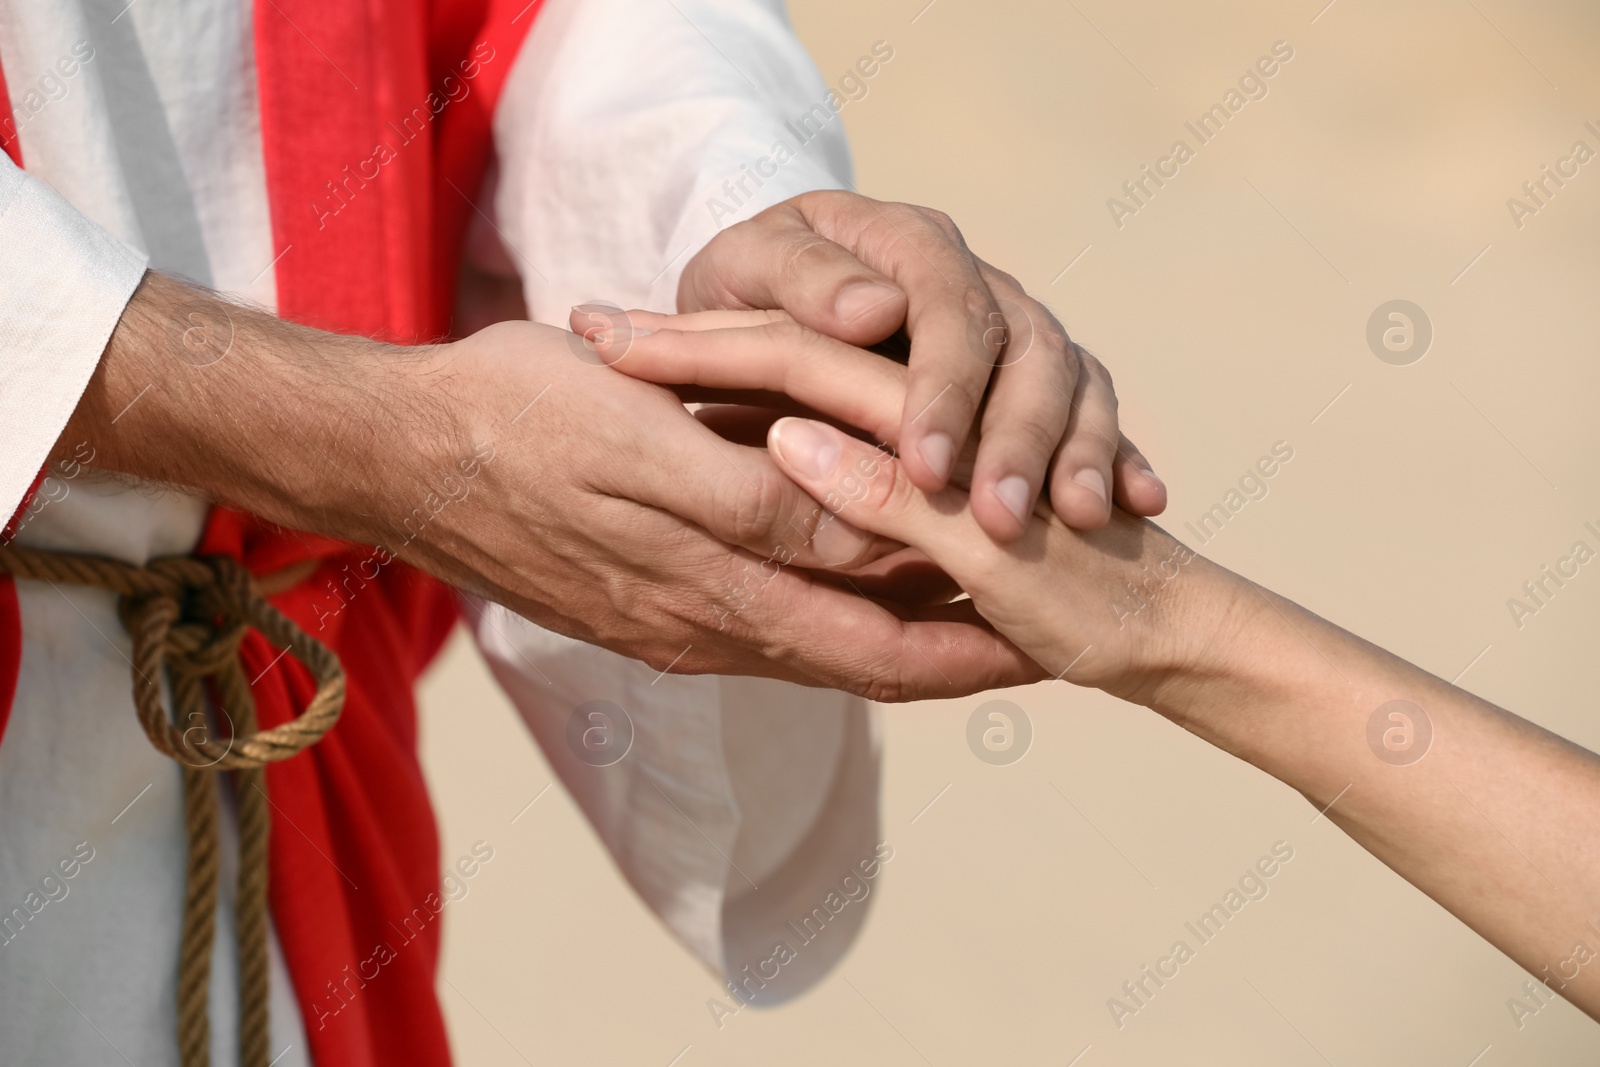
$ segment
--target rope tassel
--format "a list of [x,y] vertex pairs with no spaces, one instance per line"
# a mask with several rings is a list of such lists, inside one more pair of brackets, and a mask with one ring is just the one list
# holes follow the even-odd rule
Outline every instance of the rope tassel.
[[[0,546],[0,570],[17,578],[95,587],[119,594],[118,613],[132,640],[133,696],[138,719],[155,749],[182,765],[187,845],[185,895],[179,960],[177,1037],[182,1067],[208,1067],[210,1048],[208,997],[219,871],[217,772],[233,772],[240,848],[235,922],[239,954],[240,1060],[243,1067],[269,1067],[268,879],[269,808],[264,766],[294,755],[315,743],[337,722],[345,699],[345,676],[336,656],[271,605],[241,565],[229,557],[167,557],[140,567],[104,558]],[[249,681],[239,657],[239,645],[251,627],[300,660],[318,683],[315,695],[298,717],[265,731],[259,730]],[[207,714],[207,682],[231,728],[227,737],[213,737]],[[160,682],[164,672],[171,684],[172,715],[163,704]]]

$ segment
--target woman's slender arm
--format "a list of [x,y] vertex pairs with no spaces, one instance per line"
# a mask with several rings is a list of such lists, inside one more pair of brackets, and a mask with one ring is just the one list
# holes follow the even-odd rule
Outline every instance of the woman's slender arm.
[[[1160,617],[1153,625],[1172,628],[1183,643],[1196,647],[1201,670],[1178,669],[1150,691],[1150,707],[1301,792],[1361,845],[1587,1014],[1600,1016],[1600,757],[1464,691],[1218,567],[1195,572],[1192,588],[1172,592],[1191,604],[1192,616]],[[1232,615],[1216,639],[1204,619],[1224,602]]]
[[771,430],[772,450],[787,473],[827,506],[861,528],[920,547],[970,593],[976,610],[1049,671],[1139,702],[1295,788],[1368,850],[1593,1018],[1600,1013],[1600,757],[1445,682],[1199,556],[1152,524],[1119,513],[1110,527],[1087,533],[1072,532],[1041,508],[1027,535],[1013,546],[997,546],[977,527],[959,490],[924,495],[887,454],[821,423],[785,418]]
[[[1504,710],[1490,705],[1199,556],[1152,524],[1116,510],[1109,526],[1085,533],[1070,531],[1041,503],[1021,540],[999,546],[979,527],[960,488],[926,494],[916,488],[890,453],[820,423],[733,408],[728,422],[771,426],[768,441],[780,467],[825,507],[862,529],[922,550],[973,598],[946,610],[979,614],[1048,672],[1147,706],[1300,791],[1363,846],[1589,1015],[1600,1016],[1600,758]],[[597,340],[619,370],[648,380],[691,384],[740,403],[774,392],[894,445],[905,380],[903,367],[764,313],[717,312],[673,317],[629,313],[634,326],[654,331]],[[1123,460],[1143,465],[1130,449]]]

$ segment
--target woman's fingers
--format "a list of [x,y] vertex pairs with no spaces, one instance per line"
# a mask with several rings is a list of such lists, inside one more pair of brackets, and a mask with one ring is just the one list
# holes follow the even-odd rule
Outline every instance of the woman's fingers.
[[591,339],[597,331],[630,327],[641,334],[660,329],[687,331],[704,331],[728,328],[757,326],[773,322],[792,322],[794,317],[781,310],[737,310],[721,309],[675,314],[667,314],[634,309],[625,311],[608,305],[578,305],[573,308],[569,321],[571,330]]
[[[802,328],[782,311],[712,311],[675,315],[630,311],[618,318],[604,320],[587,335],[600,359],[630,376],[670,387],[686,402],[771,407],[774,419],[787,415],[820,415],[897,448],[907,368],[888,359]],[[980,442],[973,436],[957,457],[951,483],[964,490],[970,486]],[[699,415],[709,425],[744,432],[724,414],[707,415]],[[586,311],[574,308],[573,329],[585,326]]]
[[967,509],[967,494],[951,487],[928,494],[914,486],[902,462],[883,451],[819,422],[791,417],[778,420],[769,433],[769,452],[781,470],[828,511],[845,519],[854,528],[920,548],[939,564],[973,551],[974,535],[986,545],[990,542]]
[[[767,312],[707,312],[671,317],[629,312],[631,327],[602,327],[590,338],[601,358],[629,376],[674,387],[691,386],[730,391],[761,391],[784,395],[801,404],[868,432],[876,439],[891,442],[897,438],[905,397],[906,367],[807,329],[789,319]],[[706,320],[743,316],[744,320],[707,326]],[[672,328],[653,329],[644,325],[654,319]]]
[[[1048,494],[1064,522],[1084,530],[1105,524],[1110,499],[1136,515],[1158,515],[1166,505],[1166,489],[1137,449],[1118,431],[1115,393],[1103,365],[1067,341],[1067,358],[1057,351],[1060,325],[1033,301],[1010,317],[1020,326],[1008,329],[1008,352],[984,415],[981,439],[970,438],[956,462],[951,484],[972,489],[974,518],[993,538],[1006,543],[1021,535],[1038,495]],[[783,311],[716,310],[677,315],[580,307],[573,310],[572,327],[585,333],[600,359],[630,376],[672,387],[685,399],[775,407],[774,415],[818,413],[897,448],[907,379],[905,366],[805,328]],[[730,414],[703,415],[703,420],[744,444],[766,431],[758,420]],[[1054,457],[1048,476],[1041,455]]]

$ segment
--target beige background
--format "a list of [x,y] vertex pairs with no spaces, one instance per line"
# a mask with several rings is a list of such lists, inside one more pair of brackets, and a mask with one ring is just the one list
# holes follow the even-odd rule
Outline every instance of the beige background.
[[[1173,489],[1168,524],[1181,533],[1280,439],[1296,456],[1205,551],[1448,679],[1472,665],[1460,683],[1594,749],[1600,566],[1587,567],[1519,631],[1505,601],[1600,522],[1593,407],[1599,393],[1600,161],[1589,164],[1518,230],[1505,199],[1600,127],[1600,8],[1574,0],[1530,6],[1501,0],[1350,0],[1231,4],[985,1],[811,0],[792,13],[824,73],[834,80],[881,38],[896,49],[863,100],[845,108],[863,193],[946,208],[979,253],[1020,276],[1116,373],[1126,423]],[[705,1004],[720,988],[679,950],[624,886],[558,786],[513,825],[509,821],[552,777],[474,655],[459,640],[425,685],[426,755],[450,859],[486,838],[497,855],[450,911],[442,990],[463,1064],[1082,1064],[1578,1064],[1600,1059],[1600,1029],[1563,1003],[1516,1026],[1505,1004],[1526,977],[1517,967],[1356,847],[1296,794],[1140,709],[1060,684],[1010,692],[1035,723],[1033,750],[1013,767],[985,766],[965,747],[964,720],[981,698],[886,708],[885,834],[898,853],[875,888],[875,911],[856,949],[821,987],[781,1012],[745,1011],[718,1030]],[[1105,1002],[1279,839],[1296,851],[1270,887],[1118,1031]],[[1105,201],[1176,138],[1279,39],[1296,53],[1255,100],[1119,231]],[[1437,333],[1427,357],[1406,368],[1380,363],[1363,340],[1367,318],[1381,302],[1402,296],[1424,307]]]

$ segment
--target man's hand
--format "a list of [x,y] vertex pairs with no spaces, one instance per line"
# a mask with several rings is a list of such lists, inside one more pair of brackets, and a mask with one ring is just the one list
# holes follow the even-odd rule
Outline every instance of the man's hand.
[[[1151,635],[1164,633],[1153,621],[1171,609],[1171,593],[1152,608],[1152,588],[1165,588],[1183,566],[1212,567],[1153,525],[1118,509],[1101,529],[1072,531],[1044,504],[1038,504],[1021,539],[998,545],[978,524],[966,476],[972,461],[964,456],[945,489],[927,493],[912,484],[907,464],[851,433],[895,446],[909,371],[901,365],[801,326],[781,311],[713,311],[671,316],[629,311],[630,328],[595,333],[596,350],[618,370],[643,380],[671,384],[691,396],[732,399],[736,403],[702,408],[700,418],[734,440],[766,437],[780,468],[833,514],[859,517],[861,527],[910,548],[879,561],[886,566],[910,551],[964,590],[983,617],[1054,675],[1071,663],[1073,680],[1129,695],[1184,655]],[[797,412],[827,419],[836,425],[782,416]],[[952,586],[935,582],[930,589],[948,599]],[[902,601],[905,582],[888,584]],[[1091,644],[1094,654],[1076,659]]]
[[972,477],[972,510],[983,530],[999,541],[1021,537],[1034,502],[1045,488],[1059,517],[1077,529],[1094,529],[1107,523],[1113,501],[1135,515],[1156,515],[1165,507],[1166,490],[1118,428],[1116,398],[1109,375],[1099,361],[1071,342],[1057,319],[1009,276],[972,255],[951,219],[937,211],[832,190],[803,194],[721,232],[688,263],[679,286],[679,310],[783,309],[808,328],[858,346],[875,345],[903,328],[911,342],[910,373],[896,436],[911,482],[930,492],[945,487],[981,410],[981,440]]
[[952,696],[1035,680],[1039,669],[969,609],[884,607],[849,587],[813,581],[802,568],[865,563],[895,547],[831,518],[778,471],[764,450],[729,443],[700,423],[664,388],[613,373],[569,333],[527,323],[502,323],[451,345],[402,348],[307,330],[151,274],[130,304],[62,440],[94,443],[99,466],[195,489],[283,525],[377,545],[459,587],[497,600],[542,624],[678,673],[745,673],[835,687],[880,699]]

